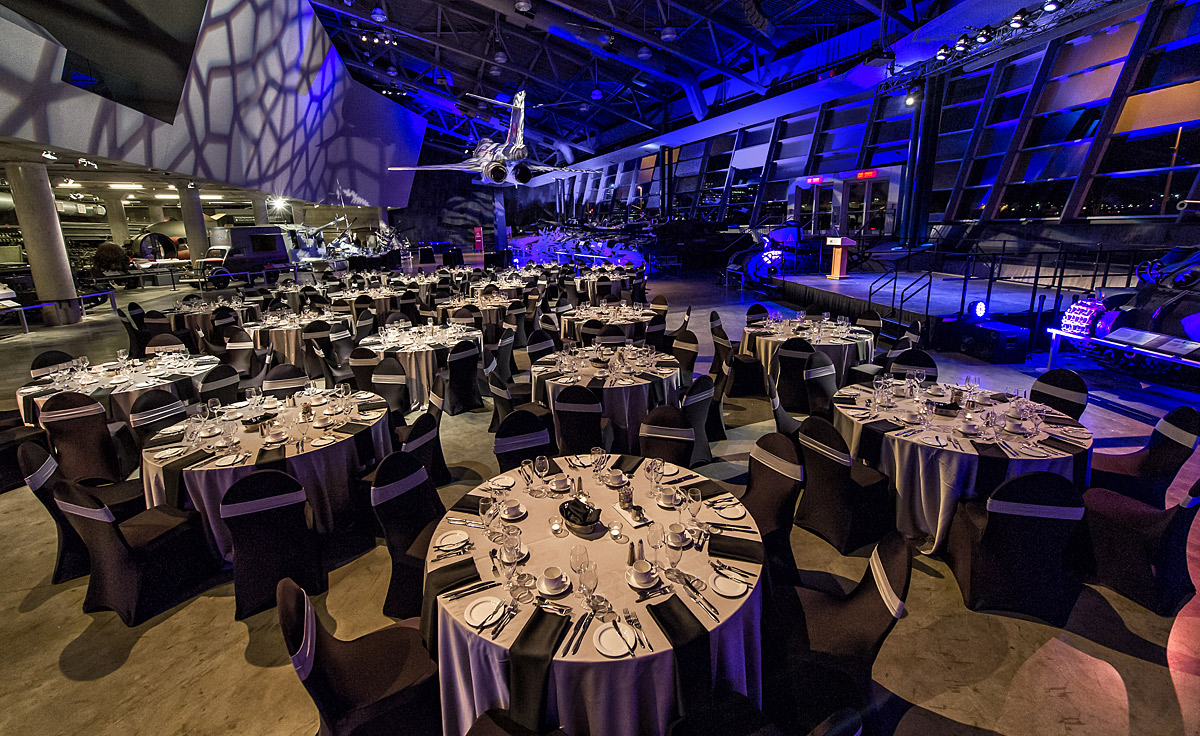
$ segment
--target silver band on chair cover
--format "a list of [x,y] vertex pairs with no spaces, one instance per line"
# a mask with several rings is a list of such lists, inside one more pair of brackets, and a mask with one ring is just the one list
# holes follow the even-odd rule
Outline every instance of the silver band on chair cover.
[[549,444],[549,437],[548,430],[544,429],[537,432],[505,438],[497,437],[494,442],[494,453],[499,454],[537,447]]
[[265,380],[262,386],[263,390],[274,390],[298,388],[303,388],[309,379],[305,376],[300,376],[295,378],[270,380]]
[[602,405],[598,403],[594,404],[583,404],[559,402],[555,402],[553,407],[554,411],[559,412],[590,413],[602,413]]
[[229,350],[250,350],[254,349],[254,343],[249,341],[244,342],[231,342],[226,344],[226,348]]
[[307,332],[302,332],[302,338],[306,340],[325,338],[330,336],[330,332],[327,330],[319,330],[317,331]]
[[387,385],[407,385],[407,376],[403,374],[374,374],[371,381],[376,384]]
[[[646,331],[647,333],[658,332],[664,332],[666,326],[662,323],[658,324],[652,324],[647,327]],[[675,343],[678,345],[680,343]]]
[[39,418],[43,425],[48,422],[54,422],[80,418],[93,415],[102,415],[106,412],[103,406],[97,402],[83,406],[67,409],[47,411],[42,411]]
[[1162,434],[1173,441],[1190,448],[1195,449],[1199,438],[1193,434],[1172,424],[1164,417],[1154,426],[1154,431]]
[[843,453],[835,450],[803,434],[799,434],[797,438],[800,443],[805,446],[824,455],[830,459],[840,464],[848,467],[852,465],[852,457],[847,453]]
[[927,373],[927,377],[936,376],[936,368],[924,366],[916,366],[904,364],[894,363],[890,366],[891,373],[903,373],[909,370],[925,370]]
[[115,521],[115,517],[113,513],[106,505],[99,508],[92,508],[81,506],[55,499],[56,505],[65,513],[90,519],[110,523]]
[[238,385],[241,379],[238,375],[235,375],[224,378],[201,382],[200,390],[205,392],[225,388],[232,385]]
[[490,389],[492,395],[502,397],[511,400],[512,397],[509,389],[496,386],[491,386]]
[[770,469],[795,481],[803,482],[805,478],[803,466],[785,460],[756,445],[751,451],[750,458],[757,460]]
[[454,361],[472,358],[479,354],[478,348],[473,348],[470,350],[455,354],[451,354],[448,359],[450,361]]
[[887,351],[886,355],[888,359],[894,359],[907,350],[907,348],[902,348],[898,349],[893,349]]
[[373,366],[378,365],[381,361],[381,359],[377,357],[365,358],[356,358],[352,357],[348,359],[348,365],[352,366]]
[[685,351],[694,353],[698,352],[698,345],[694,343],[677,342],[674,343],[674,349],[680,349]]
[[142,426],[178,414],[184,414],[186,411],[184,404],[180,401],[176,401],[160,407],[139,412],[133,412],[129,414],[129,423],[131,427]]
[[710,388],[703,391],[698,392],[694,394],[685,395],[680,406],[687,406],[707,400],[712,398],[714,394],[714,388]]
[[40,489],[57,469],[58,465],[53,456],[48,456],[45,462],[32,474],[24,479],[31,490],[35,491]]
[[444,398],[438,394],[430,392],[429,397],[429,404],[436,407],[440,410],[444,409]]
[[307,499],[305,492],[301,489],[293,492],[239,503],[227,504],[222,504],[220,508],[220,518],[228,518],[275,509],[303,502]]
[[1085,506],[1074,507],[1033,504],[999,500],[990,497],[986,503],[987,512],[1030,517],[1065,520],[1081,520],[1084,514]]
[[722,322],[720,318],[714,320],[710,320],[710,329],[716,327],[722,327]]
[[351,339],[351,334],[348,329],[344,329],[337,332],[331,332],[329,336],[331,341],[347,340]]
[[880,320],[870,319],[859,319],[856,323],[857,325],[865,327],[882,327],[882,323]]
[[803,371],[803,379],[807,380],[814,379],[826,376],[831,376],[836,374],[836,370],[833,365],[829,365]]
[[539,343],[527,345],[526,350],[529,352],[539,352],[545,350],[549,350],[554,348],[554,344],[552,340],[548,340]]
[[615,335],[611,336],[597,336],[597,342],[601,344],[613,344],[617,345],[624,344],[626,339],[624,335]]
[[1038,392],[1077,404],[1082,405],[1087,403],[1088,398],[1087,393],[1070,390],[1065,388],[1051,385],[1047,383],[1035,383],[1031,389],[1031,393]]
[[384,486],[372,487],[371,492],[371,506],[377,506],[391,500],[427,481],[429,477],[426,469],[422,466],[417,471],[406,477]]
[[802,351],[780,349],[776,351],[775,355],[782,358],[805,359],[810,358],[813,352],[807,351]]
[[228,316],[214,321],[214,326],[221,326],[236,323],[236,318],[232,316]]
[[879,556],[878,547],[871,554],[869,566],[882,599],[894,618],[899,619],[903,614],[905,605],[895,593],[887,577],[886,571]]
[[315,611],[309,597],[305,593],[304,600],[304,620],[302,640],[300,646],[295,654],[290,655],[291,662],[300,680],[305,681],[311,672],[315,659],[316,633],[316,620]]
[[721,338],[714,335],[713,340],[714,344],[724,347],[732,349],[732,343],[727,339]]
[[403,444],[401,449],[406,452],[411,452],[427,443],[438,436],[436,428],[434,430],[416,438],[413,438]]
[[642,424],[639,434],[643,437],[651,437],[676,440],[695,440],[695,435],[694,430],[690,428],[676,428]]

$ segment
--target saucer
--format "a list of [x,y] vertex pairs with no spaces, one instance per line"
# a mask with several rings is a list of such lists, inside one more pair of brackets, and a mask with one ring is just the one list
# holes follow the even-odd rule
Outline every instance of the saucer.
[[186,429],[186,425],[182,424],[176,424],[159,431],[159,434],[170,435],[175,435],[183,433]]
[[556,598],[564,595],[571,591],[572,587],[571,583],[568,579],[562,588],[555,591],[547,588],[544,578],[539,577],[536,586],[537,590],[543,595],[548,598]]
[[335,438],[327,436],[322,436],[312,440],[310,444],[314,447],[323,447],[336,442]]
[[691,544],[691,538],[685,534],[685,538],[682,543],[675,543],[670,539],[668,534],[664,541],[666,545],[676,549],[687,549]]
[[313,427],[319,429],[327,427],[332,424],[332,420],[328,417],[320,417],[313,421]]
[[598,652],[609,658],[617,658],[630,656],[631,650],[636,650],[637,644],[637,634],[635,629],[631,626],[622,622],[616,621],[599,626],[593,636],[593,643]]
[[520,513],[514,516],[509,516],[502,513],[500,517],[502,520],[510,522],[522,520],[528,515],[528,510],[522,505],[518,506]]
[[213,465],[220,467],[228,467],[240,463],[242,459],[240,453],[223,457],[217,460]]
[[379,418],[383,415],[383,411],[371,411],[364,413],[360,413],[359,419],[366,421],[373,421]]
[[238,401],[230,404],[225,408],[230,409],[239,409],[244,408],[248,406],[248,401]]
[[[521,554],[517,561],[519,563],[524,561],[528,559],[529,555],[529,551],[526,545],[522,544],[520,550]],[[502,556],[503,554],[503,549],[499,554]]]
[[679,471],[679,467],[674,464],[670,463],[664,463],[663,468],[663,476],[668,477],[676,475]]
[[317,407],[322,406],[328,403],[328,400],[322,396],[318,396],[311,401],[310,404],[313,407]]
[[714,572],[708,579],[709,587],[719,595],[726,598],[737,598],[746,594],[749,590],[748,584],[735,581]]
[[639,584],[633,576],[631,568],[627,568],[625,572],[625,580],[630,587],[636,590],[649,590],[659,583],[659,577],[657,573],[654,574],[650,581],[644,584]]
[[208,427],[200,430],[200,437],[205,438],[209,438],[217,436],[221,434],[221,429],[214,427]]

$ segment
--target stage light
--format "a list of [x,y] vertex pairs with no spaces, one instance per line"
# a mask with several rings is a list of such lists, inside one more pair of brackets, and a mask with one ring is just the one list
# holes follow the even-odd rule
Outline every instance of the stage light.
[[489,68],[489,75],[493,77],[497,77],[501,75],[502,71],[500,67],[494,65]]
[[361,42],[367,42],[368,38],[366,34],[362,34],[360,38]]
[[274,209],[282,209],[287,206],[287,201],[282,197],[274,197],[269,202],[270,206]]
[[579,106],[579,111],[585,113],[589,111],[589,105],[586,103],[581,103]]
[[1018,10],[1012,17],[1009,22],[1009,26],[1014,29],[1019,29],[1028,26],[1028,12],[1024,10]]
[[77,201],[82,200],[85,196],[81,193],[73,192],[69,194],[69,199]]
[[388,18],[386,11],[384,10],[382,6],[378,6],[371,11],[371,19],[377,23],[382,23],[387,22]]
[[343,0],[344,4],[348,7],[352,7],[354,2],[354,0]]
[[373,36],[372,42],[377,44],[381,41],[380,40],[379,36],[375,36],[374,38]]
[[905,98],[905,105],[909,107],[914,107],[920,103],[922,96],[923,90],[920,84],[914,84],[908,88]]
[[1043,11],[1047,13],[1051,13],[1057,11],[1061,7],[1060,3],[1056,0],[1046,0],[1042,7]]
[[647,46],[641,46],[637,52],[637,58],[644,61],[649,60],[652,56],[652,50]]
[[389,66],[386,70],[386,72],[389,76],[393,77],[397,76],[398,72],[397,68],[393,66]]
[[611,31],[600,31],[597,35],[597,41],[604,47],[611,47],[616,41],[616,34]]
[[970,319],[979,320],[984,318],[987,313],[987,307],[986,302],[979,300],[968,303],[966,314]]
[[493,58],[496,64],[503,64],[508,61],[508,57],[504,51],[496,51]]
[[956,51],[962,52],[967,50],[969,48],[970,38],[965,34],[959,37],[956,42],[954,47]]
[[514,4],[514,8],[517,12],[524,13],[529,13],[532,9],[532,3],[528,0],[517,0]]
[[594,88],[590,94],[592,100],[599,101],[603,99],[603,92],[598,88]]
[[663,42],[673,42],[677,40],[678,34],[675,28],[670,26],[666,26],[661,30],[660,37]]
[[487,103],[481,100],[477,102],[477,109],[481,111],[487,111],[488,107]]
[[975,39],[978,43],[983,44],[989,43],[992,39],[992,37],[989,29],[985,27],[977,31]]
[[951,49],[946,45],[942,45],[938,50],[935,56],[936,59],[940,61],[944,61],[948,59],[951,53]]
[[54,161],[58,160],[58,156],[49,150],[44,150],[41,154],[42,157],[50,161]]

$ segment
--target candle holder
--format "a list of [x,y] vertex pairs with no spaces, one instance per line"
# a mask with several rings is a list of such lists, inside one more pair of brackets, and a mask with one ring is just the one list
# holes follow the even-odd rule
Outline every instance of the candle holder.
[[551,532],[555,537],[560,537],[564,536],[568,533],[562,517],[558,515],[554,515],[549,518],[548,521]]

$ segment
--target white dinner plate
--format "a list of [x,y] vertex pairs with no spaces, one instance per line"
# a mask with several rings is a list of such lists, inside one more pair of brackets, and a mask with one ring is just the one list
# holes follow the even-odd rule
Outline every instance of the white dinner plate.
[[669,477],[678,474],[679,470],[678,466],[674,464],[670,463],[664,463],[663,468],[663,477]]
[[[622,622],[602,623],[593,635],[593,643],[597,650],[605,656],[612,658],[629,656],[631,649],[636,649],[637,643],[636,629]],[[620,634],[614,627],[613,623],[619,628]]]
[[654,587],[659,581],[659,578],[657,572],[652,579],[645,584],[641,584],[636,581],[632,574],[632,569],[627,568],[625,574],[625,578],[628,585],[636,590],[647,590]]
[[444,533],[434,542],[439,551],[445,551],[458,548],[470,541],[468,534],[460,530],[453,530]]
[[510,476],[506,475],[502,475],[494,478],[490,481],[491,485],[502,488],[512,488],[515,484],[515,480]]
[[736,520],[744,518],[746,515],[745,507],[739,503],[727,505],[715,509],[716,513],[723,518],[729,520]]
[[631,386],[635,384],[634,379],[626,378],[622,378],[617,381],[617,384],[623,386]]
[[367,421],[373,421],[379,418],[383,415],[382,411],[375,410],[364,413],[360,413],[360,419]]
[[228,467],[240,463],[242,459],[240,453],[219,458],[215,463],[216,466],[221,467]]
[[325,405],[328,401],[324,396],[318,396],[309,403],[313,407],[317,407]]
[[746,594],[750,587],[745,583],[739,582],[718,574],[714,572],[708,579],[709,587],[719,595],[726,598],[736,598]]
[[158,453],[153,456],[156,461],[167,460],[183,453],[185,448],[181,447],[173,447]]
[[49,387],[45,386],[30,386],[19,389],[17,393],[23,395],[33,393],[44,390]]
[[334,443],[336,440],[335,438],[327,436],[324,436],[313,439],[311,443],[312,447],[323,447]]
[[464,613],[464,618],[469,625],[476,628],[486,623],[495,623],[503,613],[503,607],[498,607],[499,599],[492,596],[486,596],[475,600],[470,604]]
[[142,381],[135,384],[135,388],[148,388],[156,385],[156,382],[150,381]]
[[926,435],[921,438],[922,443],[928,446],[942,448],[952,448],[952,445],[938,435]]
[[238,401],[228,405],[226,408],[231,409],[238,409],[245,408],[249,405],[247,401]]
[[1077,427],[1065,427],[1060,430],[1061,434],[1078,439],[1091,439],[1092,435],[1090,431],[1085,428]]
[[157,377],[166,375],[166,371],[162,369],[155,369],[153,370],[147,371],[146,375]]
[[186,429],[186,424],[176,424],[160,430],[159,434],[170,435],[175,435],[183,433]]
[[355,394],[353,398],[359,400],[363,400],[368,399],[374,396],[373,392],[365,391],[360,391]]
[[592,463],[590,455],[576,455],[571,458],[575,464],[581,467],[590,467]]
[[1032,447],[1021,445],[1016,447],[1021,454],[1031,457],[1038,458],[1046,458],[1050,456],[1048,452],[1035,446]]
[[89,376],[85,376],[78,379],[78,383],[81,385],[90,385],[98,383],[100,380]]

